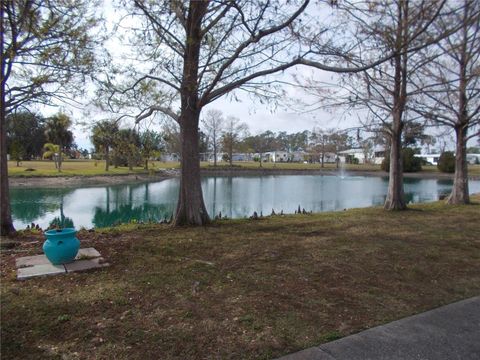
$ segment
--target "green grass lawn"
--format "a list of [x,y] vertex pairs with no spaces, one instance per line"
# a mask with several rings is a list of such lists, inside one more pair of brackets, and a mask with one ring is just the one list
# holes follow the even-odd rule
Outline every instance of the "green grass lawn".
[[[109,171],[105,172],[105,161],[85,160],[67,160],[63,162],[61,173],[56,169],[53,161],[43,160],[41,161],[22,161],[18,167],[15,161],[9,161],[8,166],[9,176],[15,177],[22,176],[28,177],[43,176],[72,176],[76,175],[81,176],[110,175],[119,175],[130,174],[149,173],[142,167],[134,167],[131,172],[127,167],[118,167],[110,166]],[[149,165],[152,170],[156,170],[168,168],[178,168],[180,163],[166,163],[155,161]],[[28,169],[33,169],[33,171],[26,170]]]
[[480,294],[480,247],[479,196],[474,196],[475,204],[467,206],[448,206],[440,202],[413,206],[406,212],[386,212],[379,208],[360,209],[311,215],[278,216],[256,221],[250,220],[219,221],[207,227],[174,229],[164,225],[130,225],[91,233],[85,231],[78,235],[83,247],[95,246],[113,266],[102,270],[36,279],[19,282],[15,280],[14,259],[19,256],[41,253],[41,236],[23,234],[17,239],[22,244],[11,250],[1,250],[1,339],[2,357],[11,359],[46,358],[71,359],[212,359],[269,359],[312,346],[374,326],[462,299]]
[[[134,167],[132,172],[126,167],[114,168],[112,165],[107,173],[105,170],[105,162],[92,160],[70,160],[64,161],[62,168],[62,172],[58,172],[54,165],[53,161],[43,160],[41,161],[22,161],[19,167],[15,161],[9,161],[8,166],[9,176],[16,177],[59,176],[73,176],[116,175],[149,173],[141,167]],[[280,170],[318,170],[322,169],[320,164],[288,163],[262,163],[262,169],[267,170],[273,169]],[[344,164],[344,170],[349,171],[378,171],[384,174],[379,165],[364,165]],[[175,168],[179,168],[180,164],[177,162],[166,162],[154,161],[149,164],[152,171]],[[246,169],[255,170],[260,169],[259,162],[234,162],[234,169]],[[222,169],[230,169],[229,165],[222,162],[215,168],[212,163],[202,162],[201,167],[209,170]],[[469,174],[472,176],[480,176],[480,165],[469,165]],[[437,166],[423,166],[423,173],[433,174],[439,173]],[[335,164],[324,164],[323,170],[330,171],[337,170]],[[34,171],[29,171],[26,169],[34,169]]]

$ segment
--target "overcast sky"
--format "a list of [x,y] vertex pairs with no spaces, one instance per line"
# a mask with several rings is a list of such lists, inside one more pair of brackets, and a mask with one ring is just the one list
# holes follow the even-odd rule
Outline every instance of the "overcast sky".
[[[361,113],[344,114],[344,110],[339,109],[334,112],[328,112],[321,109],[311,112],[306,112],[304,107],[298,106],[287,106],[287,103],[292,104],[297,100],[311,104],[316,101],[313,97],[308,97],[302,89],[284,85],[288,95],[285,101],[281,100],[280,105],[275,108],[270,105],[265,105],[253,100],[239,89],[235,92],[241,102],[231,101],[226,97],[220,98],[203,109],[203,114],[210,108],[221,110],[225,116],[233,115],[248,125],[250,133],[255,134],[268,130],[275,132],[282,131],[290,133],[308,130],[318,127],[325,129],[334,128],[342,129],[360,126]],[[57,108],[40,109],[45,117],[61,110],[70,115],[76,123],[74,130],[75,140],[79,147],[88,149],[92,147],[90,140],[90,127],[78,124],[91,123],[106,116],[92,112],[88,116],[83,111],[63,106]],[[292,82],[293,75],[311,77],[318,81],[334,83],[337,75],[305,67],[294,67],[281,74],[276,75],[276,79],[287,82]],[[118,42],[112,42],[108,46],[112,56],[117,57],[123,52],[122,44]],[[107,19],[114,19],[118,16],[112,8],[109,0],[105,0],[106,5],[105,12]],[[160,129],[161,120],[143,122],[142,127],[148,126],[156,130]]]

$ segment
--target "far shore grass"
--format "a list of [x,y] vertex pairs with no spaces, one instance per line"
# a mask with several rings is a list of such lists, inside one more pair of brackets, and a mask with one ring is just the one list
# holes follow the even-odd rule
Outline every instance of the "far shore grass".
[[[64,160],[61,173],[55,167],[53,161],[43,160],[41,161],[22,161],[18,167],[15,161],[8,161],[9,177],[46,177],[69,176],[93,176],[139,174],[148,174],[157,171],[167,169],[175,169],[180,167],[180,162],[168,162],[152,161],[149,165],[149,172],[142,167],[135,167],[131,170],[127,167],[118,167],[110,166],[108,173],[105,169],[105,162],[93,160]],[[258,170],[262,169],[267,171],[271,169],[282,170],[301,170],[305,171],[314,170],[320,170],[333,171],[337,170],[335,164],[325,164],[323,169],[319,163],[312,164],[296,163],[262,163],[261,169],[258,162],[234,162],[234,167],[239,169]],[[365,165],[343,164],[343,170],[352,172],[359,171],[377,172],[387,174],[381,170],[379,165]],[[230,169],[229,163],[220,162],[215,169],[212,163],[202,162],[201,167],[209,170],[216,169]],[[480,176],[480,165],[469,165],[469,176]],[[440,174],[436,166],[424,166],[422,172],[428,174]]]
[[442,202],[414,205],[404,212],[387,212],[379,207],[308,215],[273,216],[260,220],[223,220],[206,227],[172,228],[166,225],[127,225],[93,232],[81,231],[78,235],[83,247],[96,247],[113,266],[99,271],[33,279],[22,282],[15,281],[14,261],[16,257],[41,253],[42,236],[23,232],[15,240],[20,245],[1,252],[1,340],[2,358],[23,359],[270,359],[345,336],[387,322],[480,294],[480,195],[474,195],[474,204],[466,206],[449,206]]

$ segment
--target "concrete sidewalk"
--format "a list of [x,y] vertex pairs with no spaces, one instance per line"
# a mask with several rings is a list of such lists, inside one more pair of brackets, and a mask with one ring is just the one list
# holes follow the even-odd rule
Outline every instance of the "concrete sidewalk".
[[397,359],[468,360],[480,360],[480,297],[475,297],[403,319],[381,326],[376,327],[338,340],[282,357],[281,360],[341,360],[372,359]]

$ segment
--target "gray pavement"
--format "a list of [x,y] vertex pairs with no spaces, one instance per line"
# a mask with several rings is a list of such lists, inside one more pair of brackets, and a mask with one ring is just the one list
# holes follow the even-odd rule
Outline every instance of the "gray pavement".
[[328,343],[282,357],[281,360],[338,360],[375,359],[452,360],[480,360],[480,296],[479,296],[442,307],[380,326]]

